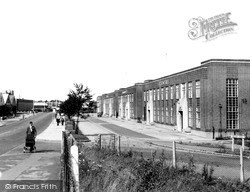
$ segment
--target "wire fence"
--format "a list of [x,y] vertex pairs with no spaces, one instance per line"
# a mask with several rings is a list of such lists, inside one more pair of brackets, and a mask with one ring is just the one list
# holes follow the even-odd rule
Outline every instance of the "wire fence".
[[[232,149],[227,150],[238,150],[238,154],[234,153],[229,153],[217,152],[214,150],[209,150],[197,149],[196,147],[190,148],[184,146],[175,142],[169,142],[169,145],[157,144],[141,139],[130,137],[123,136],[115,134],[88,134],[84,135],[85,139],[81,139],[77,133],[75,136],[76,124],[71,129],[63,133],[63,145],[62,149],[63,173],[64,180],[63,178],[64,191],[77,191],[78,185],[77,181],[75,179],[74,174],[72,170],[72,163],[70,159],[72,156],[70,152],[70,148],[75,144],[78,148],[78,153],[82,153],[88,147],[96,147],[100,149],[108,149],[113,151],[118,154],[131,151],[131,153],[140,155],[141,153],[145,157],[152,158],[150,157],[158,158],[163,151],[168,155],[169,159],[165,159],[175,167],[181,165],[185,162],[188,163],[190,156],[195,157],[198,162],[196,165],[196,167],[201,169],[208,162],[215,162],[215,158],[217,163],[212,163],[209,165],[215,167],[215,172],[226,177],[227,177],[229,172],[239,179],[243,182],[246,178],[250,178],[250,162],[249,160],[250,154],[245,147],[245,153],[243,153],[244,146],[236,149],[232,144]],[[223,148],[218,147],[218,151]],[[239,164],[234,164],[236,160]],[[232,140],[233,144],[234,144],[235,140]],[[238,173],[234,172],[238,169]]]

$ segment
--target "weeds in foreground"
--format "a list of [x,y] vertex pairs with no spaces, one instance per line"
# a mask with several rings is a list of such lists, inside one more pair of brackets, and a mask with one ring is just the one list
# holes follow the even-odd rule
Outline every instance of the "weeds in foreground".
[[80,156],[80,185],[82,191],[108,191],[106,192],[114,191],[114,192],[151,191],[155,192],[168,191],[188,192],[195,191],[234,191],[241,190],[250,191],[250,184],[247,182],[243,184],[237,181],[213,178],[214,168],[206,164],[203,166],[203,170],[201,174],[197,173],[193,156],[189,156],[189,162],[180,167],[175,168],[169,163],[168,158],[164,153],[164,151],[157,157],[156,152],[152,153],[150,158],[146,159],[142,153],[136,153],[131,150],[127,152],[123,153],[119,156],[115,152],[111,150],[92,148],[93,149],[87,148]]

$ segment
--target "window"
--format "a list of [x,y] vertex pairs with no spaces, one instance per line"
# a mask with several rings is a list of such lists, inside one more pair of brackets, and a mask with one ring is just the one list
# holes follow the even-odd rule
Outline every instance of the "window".
[[153,121],[156,122],[156,102],[154,100],[153,107]]
[[179,85],[176,85],[176,99],[179,99],[180,89],[179,90]]
[[226,82],[226,120],[227,118],[226,125],[227,129],[237,129],[239,128],[238,123],[239,125],[239,115],[238,96],[238,79],[227,79]]
[[161,121],[160,120],[160,108],[158,104],[157,111],[157,122]]
[[168,106],[166,106],[166,123],[168,123],[168,119],[169,115]]
[[196,98],[200,98],[200,81],[196,81]]
[[173,124],[174,123],[173,120],[174,119],[173,116],[173,106],[171,106],[170,111],[170,123]]
[[186,92],[185,87],[185,83],[183,83],[182,86],[182,97],[185,98],[186,96],[185,97]]
[[156,90],[154,88],[153,93],[153,100],[156,100]]
[[164,121],[164,107],[162,105],[161,112],[161,123],[165,122]]
[[161,100],[163,100],[164,89],[162,87],[161,90]]
[[146,101],[146,92],[145,90],[143,94],[144,96],[144,101]]
[[193,107],[192,98],[189,98],[188,101],[188,125],[189,127],[193,127]]
[[157,89],[157,100],[160,100],[160,89]]
[[166,91],[165,96],[166,94],[166,100],[168,100],[168,87],[166,87]]
[[196,98],[196,128],[201,128],[200,125],[201,118],[200,111],[200,98]]
[[134,107],[132,101],[130,104],[130,118],[134,118]]
[[170,97],[171,95],[170,99],[173,99],[173,86],[171,86],[170,89]]
[[192,98],[193,91],[192,86],[192,82],[189,82],[188,85],[188,98]]

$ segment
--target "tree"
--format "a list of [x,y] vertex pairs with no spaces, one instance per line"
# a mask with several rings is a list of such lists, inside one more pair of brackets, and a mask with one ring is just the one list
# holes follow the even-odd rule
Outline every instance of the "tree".
[[88,108],[90,102],[91,104],[92,100],[92,96],[90,93],[90,89],[87,87],[85,87],[81,84],[76,84],[76,83],[74,84],[75,90],[70,90],[69,94],[68,95],[68,99],[63,102],[60,106],[60,111],[64,113],[70,118],[75,115],[77,116],[77,122],[78,122],[81,112],[83,112],[86,107]]

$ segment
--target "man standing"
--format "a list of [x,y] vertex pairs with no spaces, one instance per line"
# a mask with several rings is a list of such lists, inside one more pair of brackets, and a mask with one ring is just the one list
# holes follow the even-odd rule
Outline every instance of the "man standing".
[[57,126],[59,126],[60,121],[61,117],[59,113],[58,114],[57,112],[56,117]]

